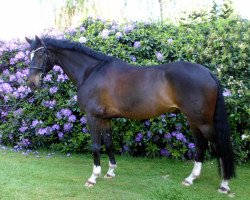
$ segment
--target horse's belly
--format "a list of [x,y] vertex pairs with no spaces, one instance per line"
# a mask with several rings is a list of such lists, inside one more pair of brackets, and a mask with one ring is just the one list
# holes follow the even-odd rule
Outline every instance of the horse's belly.
[[162,102],[158,100],[158,101],[153,102],[147,101],[145,101],[139,104],[131,106],[130,108],[127,107],[126,109],[120,108],[116,111],[118,116],[133,119],[137,119],[139,120],[153,118],[158,116],[167,112],[170,112],[174,110],[178,109],[176,105],[170,102],[164,101],[166,102]]

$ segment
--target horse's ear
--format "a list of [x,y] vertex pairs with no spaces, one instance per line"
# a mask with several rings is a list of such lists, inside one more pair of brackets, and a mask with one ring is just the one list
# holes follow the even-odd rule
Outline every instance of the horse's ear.
[[45,47],[46,47],[45,42],[42,40],[40,40],[42,45]]
[[40,38],[36,35],[35,36],[35,40],[40,43],[41,43],[41,42]]
[[25,37],[26,41],[30,44],[32,43],[32,40],[27,37]]

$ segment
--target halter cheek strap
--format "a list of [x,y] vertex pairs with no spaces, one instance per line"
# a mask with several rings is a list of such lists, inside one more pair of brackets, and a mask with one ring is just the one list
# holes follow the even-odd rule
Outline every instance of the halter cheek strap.
[[35,52],[39,50],[43,49],[45,50],[44,55],[45,53],[45,60],[44,58],[43,63],[41,67],[31,66],[30,65],[30,69],[34,69],[42,71],[42,74],[40,76],[40,80],[42,83],[44,76],[45,78],[45,72],[46,74],[45,69],[45,67],[48,62],[50,62],[49,57],[48,53],[47,55],[46,47],[42,46],[43,47],[40,47],[32,51],[31,52],[31,60],[33,59],[34,55]]

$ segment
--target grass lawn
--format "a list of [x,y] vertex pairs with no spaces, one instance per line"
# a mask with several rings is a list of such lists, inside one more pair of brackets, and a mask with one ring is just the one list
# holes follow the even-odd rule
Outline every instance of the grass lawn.
[[[181,185],[181,181],[191,172],[193,166],[193,162],[185,162],[163,159],[134,158],[126,156],[117,156],[118,167],[116,171],[116,177],[110,181],[99,177],[97,185],[92,188],[86,188],[84,184],[91,174],[92,170],[92,159],[90,155],[73,155],[69,156],[58,154],[54,154],[48,157],[48,152],[39,153],[38,156],[31,153],[25,155],[21,152],[14,152],[4,149],[0,145],[0,199],[4,200],[8,199],[13,200],[59,200],[70,199],[75,200],[79,199],[88,200],[142,200],[171,199],[175,200],[182,199],[199,200],[206,199],[231,199],[227,195],[219,194],[216,189],[221,181],[217,173],[217,165],[216,161],[205,162],[201,177],[196,181],[194,186],[188,187]],[[241,199],[250,200],[250,162],[237,168],[238,177],[230,182],[231,190],[236,193],[235,199]],[[102,156],[102,177],[104,176],[108,168],[108,160],[106,156]]]

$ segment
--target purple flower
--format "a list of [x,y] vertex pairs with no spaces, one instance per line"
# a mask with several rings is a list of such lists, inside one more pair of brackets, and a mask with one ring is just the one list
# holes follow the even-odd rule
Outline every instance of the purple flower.
[[53,68],[54,71],[57,72],[63,73],[63,71],[61,67],[57,65],[56,64]]
[[17,109],[19,110],[14,111],[13,115],[16,117],[18,117],[22,115],[23,113],[23,109],[21,108]]
[[158,61],[162,61],[163,59],[163,54],[159,52],[156,52],[156,56]]
[[138,133],[135,139],[136,142],[140,142],[142,140],[143,136],[141,133]]
[[29,139],[22,139],[21,141],[21,145],[24,147],[28,147],[30,144],[30,143]]
[[164,148],[160,150],[160,154],[163,156],[169,157],[170,155],[169,151]]
[[16,54],[15,59],[16,61],[24,59],[26,56],[24,52],[20,51]]
[[134,44],[134,48],[140,48],[141,46],[140,42],[139,41],[135,41]]
[[76,33],[76,29],[72,27],[70,27],[69,29],[68,27],[67,33],[71,35],[72,36]]
[[189,143],[188,146],[189,149],[194,149],[195,148],[195,144],[193,143]]
[[134,28],[133,25],[130,24],[128,25],[124,28],[124,32],[127,34],[131,32]]
[[74,95],[73,98],[74,101],[77,102],[77,95]]
[[181,141],[184,139],[184,135],[181,133],[177,133],[176,135],[176,139],[178,140],[182,140]]
[[38,130],[38,134],[43,136],[44,135],[50,135],[52,132],[52,128],[50,127],[44,127],[46,128],[41,128]]
[[34,128],[38,125],[42,124],[43,122],[40,120],[41,121],[35,120],[33,121],[32,122],[31,127]]
[[51,100],[53,101],[43,101],[42,105],[43,103],[43,107],[44,106],[48,108],[53,109],[56,104],[56,100]]
[[129,151],[129,148],[126,144],[125,146],[124,144],[123,149],[125,152]]
[[61,129],[59,128],[61,127],[57,124],[54,124],[52,127],[52,129],[53,131]]
[[44,78],[43,80],[46,82],[51,82],[52,80],[52,75],[51,74],[47,74]]
[[87,41],[86,37],[80,37],[79,40],[80,43],[86,43]]
[[170,46],[173,42],[173,39],[171,38],[170,37],[167,41],[167,42]]
[[2,83],[4,84],[0,84],[0,93],[7,94],[11,93],[13,90],[13,89],[10,84],[6,83]]
[[86,134],[87,132],[88,134],[88,130],[85,126],[83,129],[82,127],[82,132]]
[[104,29],[100,34],[100,35],[102,38],[103,39],[107,39],[110,33],[110,31],[106,29]]
[[64,136],[65,135],[61,132],[59,132],[58,135],[59,140],[62,140]]
[[146,126],[150,126],[151,124],[149,120],[148,119],[145,123]]
[[71,123],[65,123],[63,127],[63,130],[66,132],[72,131],[70,130],[73,128],[73,124]]
[[172,135],[169,133],[165,134],[164,133],[164,138],[169,140],[170,139],[172,138]]
[[80,27],[79,30],[80,32],[84,33],[86,31],[85,27]]
[[75,122],[76,120],[76,116],[74,115],[70,115],[68,119],[69,122]]
[[52,94],[53,94],[57,92],[58,91],[58,87],[54,86],[52,87],[51,87],[49,91],[51,95]]
[[56,115],[57,119],[62,119],[62,116],[60,112],[57,112]]
[[15,58],[11,58],[9,62],[11,66],[12,65],[13,65],[17,62]]
[[223,92],[223,96],[228,97],[226,96],[231,96],[232,94],[230,90],[229,89],[225,89]]
[[182,129],[182,125],[180,124],[176,124],[175,127],[177,131],[180,131]]
[[20,132],[24,133],[28,128],[27,126],[24,126],[20,128],[19,129]]
[[136,62],[136,57],[132,55],[131,54],[130,59],[132,62]]
[[17,90],[17,91],[19,94],[19,96],[21,99],[27,96],[31,91],[31,89],[29,87],[25,86],[20,86]]
[[150,139],[152,135],[150,131],[148,131],[147,134],[148,139]]
[[13,74],[12,73],[9,77],[9,81],[17,81],[17,77]]
[[117,32],[115,35],[117,39],[123,38],[122,37],[122,33],[121,32]]
[[41,128],[38,130],[38,134],[44,136],[42,135],[46,135],[47,131],[47,129],[45,128]]
[[67,75],[63,74],[59,74],[57,80],[59,82],[65,82],[67,79],[68,81],[68,79]]
[[6,76],[10,75],[10,73],[8,69],[5,69],[5,71],[4,69],[2,73],[5,77]]
[[10,140],[13,140],[13,134],[9,134],[8,136]]
[[173,118],[171,117],[176,117],[176,114],[172,113],[170,113],[168,117]]
[[63,109],[60,111],[63,116],[68,117],[72,114],[72,111],[69,109]]
[[80,121],[82,125],[86,125],[87,121],[86,117],[82,117],[80,120]]

